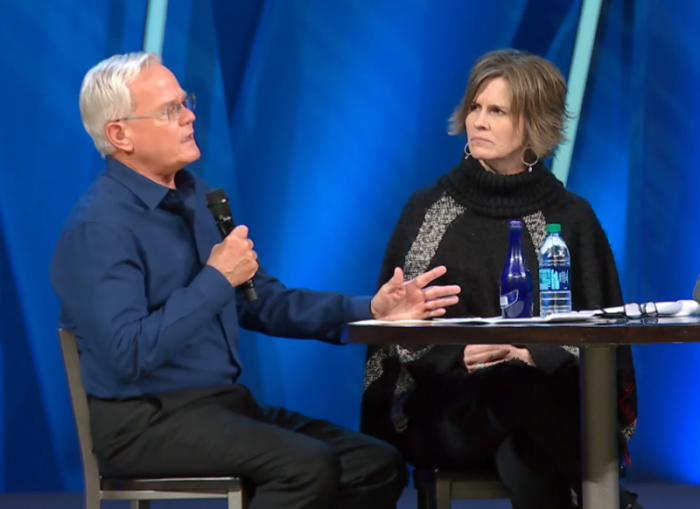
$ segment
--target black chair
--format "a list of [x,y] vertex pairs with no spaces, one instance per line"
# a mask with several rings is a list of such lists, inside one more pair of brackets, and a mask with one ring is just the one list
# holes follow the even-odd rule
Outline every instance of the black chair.
[[215,498],[228,500],[228,509],[247,509],[247,502],[241,479],[234,477],[200,478],[126,479],[104,479],[99,474],[97,460],[93,452],[87,397],[81,380],[78,349],[74,335],[63,329],[59,329],[59,335],[80,445],[84,474],[86,509],[100,509],[102,499],[131,500],[131,509],[150,509],[151,500],[182,499],[194,499]]

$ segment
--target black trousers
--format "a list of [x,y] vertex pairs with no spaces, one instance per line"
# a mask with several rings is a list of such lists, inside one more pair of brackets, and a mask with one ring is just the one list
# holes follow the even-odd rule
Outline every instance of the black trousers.
[[405,462],[393,447],[376,439],[346,429],[323,420],[317,420],[280,408],[259,406],[245,386],[234,385],[226,388],[189,390],[157,394],[135,399],[116,401],[90,398],[90,411],[92,435],[101,475],[111,477],[240,476],[256,486],[250,509],[355,508],[393,509],[408,482]]
[[580,419],[578,369],[550,375],[521,363],[509,363],[492,367],[480,372],[436,380],[415,394],[407,407],[411,419],[397,446],[411,464],[427,468],[495,468],[508,491],[513,509],[572,509],[572,488],[580,498],[581,485]]

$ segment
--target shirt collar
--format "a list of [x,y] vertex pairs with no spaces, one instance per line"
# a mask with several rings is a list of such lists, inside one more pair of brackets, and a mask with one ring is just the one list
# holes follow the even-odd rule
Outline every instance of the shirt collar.
[[[107,163],[106,170],[107,174],[122,184],[139,198],[145,205],[151,209],[155,209],[166,196],[170,189],[147,178],[112,157],[107,157]],[[190,172],[183,168],[176,174],[175,179],[176,188],[183,194],[183,199],[195,192],[195,183],[194,178]]]

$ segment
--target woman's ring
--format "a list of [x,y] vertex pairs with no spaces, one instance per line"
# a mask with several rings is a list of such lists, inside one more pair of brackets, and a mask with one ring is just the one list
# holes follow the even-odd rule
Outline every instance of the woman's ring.
[[475,368],[476,369],[483,369],[485,367],[483,363],[478,363]]

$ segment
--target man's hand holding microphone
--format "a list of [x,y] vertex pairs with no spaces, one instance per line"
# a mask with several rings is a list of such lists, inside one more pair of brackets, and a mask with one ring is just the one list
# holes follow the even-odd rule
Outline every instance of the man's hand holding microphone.
[[215,245],[212,250],[209,258],[207,264],[216,269],[224,275],[231,285],[235,287],[240,286],[253,278],[259,267],[257,260],[258,257],[253,248],[254,245],[252,240],[248,238],[248,228],[242,224],[232,229],[231,233],[224,238],[221,243]]

